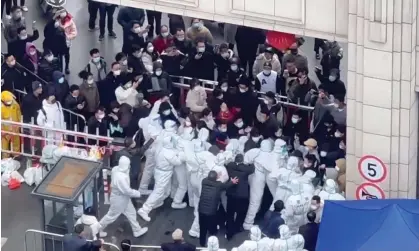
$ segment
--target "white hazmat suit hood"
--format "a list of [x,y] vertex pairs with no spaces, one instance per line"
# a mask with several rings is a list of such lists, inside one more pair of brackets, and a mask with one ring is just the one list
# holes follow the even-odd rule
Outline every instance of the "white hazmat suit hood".
[[180,136],[182,139],[190,141],[194,138],[195,134],[195,132],[194,128],[190,127],[186,127],[183,131]]
[[129,158],[125,156],[121,156],[118,162],[118,166],[113,168],[113,170],[121,172],[127,174],[129,174],[130,166],[130,160]]
[[207,250],[210,251],[218,251],[219,249],[219,241],[217,237],[215,236],[211,236],[208,238],[207,245]]
[[283,155],[281,156],[286,156],[288,155],[286,142],[285,141],[281,139],[277,139],[274,144],[273,151],[273,152]]
[[304,238],[301,234],[297,234],[293,236],[292,239],[293,240],[289,248],[289,251],[304,251],[304,246],[305,242]]
[[242,154],[244,154],[244,151],[245,143],[250,139],[246,136],[241,136],[239,139],[239,152]]
[[177,129],[177,125],[175,121],[171,120],[166,120],[164,123],[164,130],[170,132],[176,133]]
[[304,175],[299,178],[298,181],[300,182],[302,191],[305,194],[311,196],[313,196],[315,190],[312,182],[315,177],[316,177],[316,173],[315,172],[311,170],[307,170],[304,174]]
[[336,191],[337,190],[337,186],[335,181],[331,179],[326,180],[326,181],[322,191],[319,193],[319,197],[323,200],[345,200],[344,196],[343,196]]
[[289,251],[291,251],[294,246],[295,248],[294,238],[295,234],[293,237],[292,233],[287,225],[282,225],[279,227],[280,237],[280,238],[275,241],[273,246],[272,250]]
[[285,240],[290,238],[291,237],[291,233],[289,227],[286,225],[282,225],[279,227],[280,239]]
[[273,148],[273,146],[272,141],[268,140],[263,140],[261,143],[260,150],[263,152],[271,152]]
[[251,241],[256,241],[256,242],[260,240],[262,238],[262,234],[260,228],[256,226],[252,226],[250,230],[249,235]]
[[211,146],[211,145],[208,141],[210,133],[208,129],[204,128],[201,128],[198,133],[197,139],[202,140],[200,141],[204,142],[204,149],[208,150]]

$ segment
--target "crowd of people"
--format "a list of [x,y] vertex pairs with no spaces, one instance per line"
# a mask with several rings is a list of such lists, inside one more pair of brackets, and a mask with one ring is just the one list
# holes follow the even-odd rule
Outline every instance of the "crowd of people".
[[[4,34],[8,48],[2,67],[2,119],[20,120],[20,116],[16,116],[16,106],[27,124],[32,121],[45,128],[50,128],[87,130],[89,134],[125,138],[123,150],[114,153],[112,164],[111,202],[109,212],[98,222],[100,231],[124,213],[132,226],[134,238],[147,233],[147,228],[140,226],[136,219],[137,214],[146,221],[151,221],[150,212],[161,206],[166,198],[173,197],[172,208],[179,210],[188,206],[195,207],[194,220],[188,235],[200,239],[200,246],[207,246],[207,235],[216,235],[219,227],[226,228],[227,239],[244,230],[249,230],[253,237],[237,249],[240,250],[264,243],[274,246],[292,242],[310,251],[314,250],[316,238],[311,235],[320,221],[324,200],[344,200],[346,178],[345,174],[346,124],[345,85],[341,79],[339,67],[343,49],[335,42],[316,39],[314,51],[319,58],[321,67],[309,69],[307,57],[301,54],[299,48],[305,41],[300,37],[286,50],[279,50],[267,44],[264,30],[248,27],[222,24],[226,41],[218,45],[213,44],[213,36],[202,19],[192,18],[190,27],[186,27],[182,17],[170,14],[169,26],[161,25],[161,13],[120,6],[117,21],[123,28],[123,46],[113,62],[106,62],[101,51],[95,47],[90,50],[91,59],[79,69],[80,83],[68,83],[71,42],[77,38],[77,27],[71,14],[64,8],[55,9],[54,14],[45,27],[42,51],[32,43],[40,37],[36,25],[32,24],[33,34],[28,34],[26,21],[22,14],[23,8],[16,5],[10,8],[11,18],[4,25]],[[116,5],[88,1],[90,18],[89,29],[96,30],[95,21],[99,12],[100,40],[104,39],[106,15],[109,37],[117,38],[113,28],[113,15]],[[189,77],[186,100],[180,100],[181,91],[176,84],[181,76]],[[87,124],[79,123],[74,125],[68,122],[75,113],[86,117]],[[2,135],[2,148],[9,148],[14,137]],[[321,84],[317,86],[308,76],[309,70],[314,70]],[[147,199],[136,212],[137,201],[130,199],[148,195]],[[254,226],[258,214],[266,217],[260,228]],[[212,88],[206,88],[203,80],[211,81]],[[64,113],[63,107],[74,113]],[[142,162],[145,155],[145,165],[142,171]],[[148,25],[143,24],[147,16]]]

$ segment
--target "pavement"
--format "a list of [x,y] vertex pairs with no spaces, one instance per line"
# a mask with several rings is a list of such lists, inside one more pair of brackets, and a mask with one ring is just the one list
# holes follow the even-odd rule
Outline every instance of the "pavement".
[[[24,183],[20,189],[11,191],[6,187],[1,188],[1,221],[2,250],[7,251],[23,250],[28,251],[42,251],[32,241],[40,241],[40,235],[28,242],[28,249],[24,249],[24,238],[26,229],[41,229],[41,207],[38,200],[29,194],[33,190]],[[187,233],[192,223],[193,217],[193,210],[189,208],[182,210],[175,210],[170,208],[171,200],[166,200],[165,205],[151,213],[152,221],[148,224],[138,217],[140,225],[149,227],[149,232],[140,238],[133,238],[129,225],[122,215],[116,223],[106,229],[109,235],[106,241],[119,243],[122,239],[127,238],[132,240],[134,244],[151,245],[159,245],[163,242],[171,242],[171,232],[177,228],[183,229],[185,240],[198,246],[198,239],[189,238]],[[119,38],[115,39],[106,36],[103,42],[98,42],[99,31],[90,32],[87,30],[88,22],[87,4],[85,0],[72,0],[67,2],[66,7],[75,19],[78,30],[78,35],[71,48],[70,73],[68,80],[70,84],[80,84],[81,80],[77,76],[78,72],[85,66],[89,59],[89,51],[93,48],[98,48],[105,59],[109,63],[114,61],[114,55],[122,49],[122,30],[118,23],[114,21],[114,30]],[[28,24],[35,20],[40,33],[40,38],[34,43],[42,49],[43,29],[46,23],[46,18],[38,5],[38,1],[33,1],[26,1],[30,11],[24,14]],[[313,48],[314,38],[306,38],[306,42],[302,47],[302,54],[307,55],[310,70],[319,63],[315,59]],[[241,233],[228,243],[224,237],[222,229],[218,235],[221,247],[229,249],[242,243],[249,235],[245,232]],[[341,65],[341,78],[346,83],[347,67],[347,45],[342,43],[345,53]],[[215,44],[223,41],[216,24],[207,24],[215,38]],[[313,69],[308,76],[318,82]],[[168,24],[167,14],[163,14],[162,23]],[[5,42],[2,36],[2,52],[7,51]]]

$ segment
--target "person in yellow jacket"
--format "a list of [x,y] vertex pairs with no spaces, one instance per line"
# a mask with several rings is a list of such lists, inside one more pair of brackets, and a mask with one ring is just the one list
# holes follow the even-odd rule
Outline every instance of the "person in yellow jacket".
[[[15,96],[9,91],[2,91],[1,94],[1,117],[2,121],[10,121],[21,122],[21,110],[19,105],[16,100]],[[16,126],[6,125],[8,124],[2,124],[1,128],[2,132],[1,139],[1,144],[2,150],[10,150],[10,149],[14,152],[20,152],[20,136],[8,134],[6,133],[9,132],[20,133],[20,127]],[[9,157],[10,154],[6,153],[2,153],[2,159]]]

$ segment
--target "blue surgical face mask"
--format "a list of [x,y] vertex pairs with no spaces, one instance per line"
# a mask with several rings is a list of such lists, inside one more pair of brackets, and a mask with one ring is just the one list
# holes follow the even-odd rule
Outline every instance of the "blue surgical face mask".
[[61,77],[58,81],[58,83],[62,84],[62,82],[63,84],[65,80],[64,77]]

